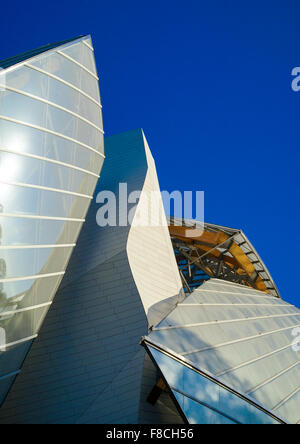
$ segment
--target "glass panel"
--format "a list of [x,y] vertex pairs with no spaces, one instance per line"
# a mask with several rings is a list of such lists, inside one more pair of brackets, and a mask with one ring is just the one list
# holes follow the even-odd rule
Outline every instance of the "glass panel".
[[[4,333],[5,343],[8,344],[36,334],[44,316],[49,308],[49,306],[34,308],[32,307],[51,302],[60,283],[61,276],[54,276],[39,279],[8,283],[3,284],[3,289],[0,294],[0,332]],[[17,310],[21,310],[27,308],[32,308],[24,312],[14,313]],[[1,370],[1,355],[0,353],[0,372]]]
[[0,240],[2,245],[8,246],[41,245],[68,244],[75,243],[82,224],[81,222],[67,222],[65,221],[29,219],[24,218],[2,217],[0,213]]
[[42,56],[36,61],[30,62],[30,65],[34,66],[46,72],[59,78],[82,91],[93,99],[98,102],[100,101],[100,97],[98,84],[98,80],[92,76],[86,71],[68,59],[57,53],[53,53],[51,54]]
[[3,213],[10,213],[22,215],[38,215],[55,217],[78,218],[83,218],[90,203],[90,198],[81,197],[60,193],[17,186],[0,183],[0,205]]
[[27,184],[42,186],[90,195],[93,193],[97,178],[80,171],[52,163],[25,157],[18,155],[0,151],[0,179],[4,181],[10,181]]
[[[4,148],[22,153],[28,153],[55,160],[72,165],[77,166],[81,168],[98,174],[103,163],[103,157],[75,143],[54,135],[50,134],[21,125],[0,119],[0,146]],[[104,152],[104,137],[100,133],[100,138],[101,146],[99,152]]]
[[[7,86],[33,95],[47,100],[75,113],[90,121],[101,128],[103,128],[102,121],[102,112],[99,106],[83,94],[67,85],[45,74],[26,66],[6,73],[6,84]],[[69,82],[77,88],[83,91],[94,99],[100,104],[99,85],[98,81],[94,78],[87,80],[86,77],[90,75],[79,68],[74,69],[74,65],[69,61],[58,55],[47,56],[44,60],[35,61],[32,65],[42,69],[59,77],[64,78],[54,70],[46,67],[52,63],[56,65],[55,58],[63,59],[64,63],[72,64],[72,72],[77,80]]]
[[4,278],[14,278],[32,276],[39,274],[46,274],[64,271],[66,263],[72,251],[73,247],[63,247],[61,248],[43,248],[35,249],[1,250],[0,255],[1,260],[5,263],[6,272]]
[[48,129],[64,136],[68,137],[85,144],[96,150],[100,150],[101,139],[99,131],[95,128],[84,121],[81,120],[71,114],[37,100],[9,91],[0,93],[0,115],[43,128]]
[[175,391],[173,392],[183,411],[185,415],[188,420],[189,424],[235,424],[237,423],[230,419],[187,397]]
[[10,347],[5,351],[0,351],[0,376],[2,376],[16,371],[21,368],[24,358],[29,350],[32,343],[32,340],[27,342]]
[[[287,401],[276,410],[276,414],[280,414],[279,415],[284,418],[289,418],[289,422],[295,424],[299,424],[300,418],[299,408],[300,402],[300,391],[298,391]],[[299,372],[297,372],[297,383],[296,387],[299,387]]]
[[[72,42],[76,42],[74,41],[79,39],[77,38],[72,38],[63,41],[45,45],[41,47],[32,50],[26,51],[20,54],[16,55],[10,57],[0,61],[0,66],[5,69],[6,68],[26,60],[39,56],[41,53],[52,50],[55,48],[57,48]],[[90,41],[90,38],[85,39],[89,41]]]
[[[270,416],[236,395],[177,361],[153,348],[149,347],[151,353],[172,390],[177,390],[206,405],[242,424],[272,424],[277,423]],[[194,410],[194,406],[189,400],[188,408]],[[203,415],[203,411],[201,411],[200,416]]]
[[13,376],[8,378],[2,379],[0,379],[0,406],[3,401],[4,400],[8,390],[9,390],[10,386],[13,382],[15,378],[15,376]]
[[[14,90],[0,91],[0,115],[49,130],[78,141],[104,154],[104,136],[95,126],[102,129],[103,125],[98,81],[84,69],[53,50],[51,55],[46,53],[32,61],[35,66],[69,83],[69,85],[25,65],[6,74],[6,86]],[[0,180],[47,187],[87,195],[93,194],[97,178],[84,172],[55,163],[51,160],[73,165],[99,175],[104,159],[88,148],[59,136],[0,118],[0,148],[20,154],[0,151]],[[90,199],[63,193],[40,190],[23,186],[0,184],[0,242],[2,247],[32,245],[70,244],[75,243],[82,224],[75,222],[10,217],[3,217],[1,213],[83,219],[90,204]],[[49,306],[33,308],[38,305],[47,303],[52,300],[61,281],[61,275],[44,278],[0,283],[0,333],[6,344],[24,339],[37,333]],[[73,247],[54,248],[4,248],[0,250],[0,280],[65,271]],[[20,368],[31,343],[29,342],[0,351],[0,376]],[[93,52],[83,44],[75,44],[73,49],[63,48],[74,58],[96,72]],[[13,379],[7,379],[5,385],[0,379],[0,404]],[[25,154],[46,158],[50,161],[31,158]],[[26,97],[22,92],[33,95],[37,98]],[[39,98],[58,106],[42,102]]]
[[72,45],[66,48],[62,49],[62,52],[66,54],[79,63],[84,66],[90,71],[95,74],[97,74],[94,60],[94,56],[93,51],[92,51],[85,45],[81,42]]
[[15,314],[14,316],[4,320],[0,318],[0,329],[3,329],[5,331],[6,341],[4,345],[5,350],[5,344],[9,344],[32,336],[37,334],[39,327],[44,316],[47,312],[49,307],[43,307],[36,309]]
[[52,300],[53,293],[57,287],[61,279],[61,276],[53,276],[51,277],[45,277],[38,279],[30,279],[22,281],[18,281],[3,283],[0,284],[1,291],[0,292],[0,317],[3,318],[7,312],[13,311],[29,307],[46,303]]

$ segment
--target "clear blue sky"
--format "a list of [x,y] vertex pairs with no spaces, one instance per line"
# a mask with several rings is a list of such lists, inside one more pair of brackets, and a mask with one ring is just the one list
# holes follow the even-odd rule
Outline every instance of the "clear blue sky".
[[15,1],[1,3],[1,37],[0,58],[5,58],[29,49],[82,34],[92,33],[99,70],[104,111],[105,130],[108,135],[140,127],[144,129],[157,164],[161,187],[166,190],[204,190],[206,194],[206,221],[243,229],[255,246],[270,270],[284,298],[300,307],[298,280],[300,215],[299,210],[299,192],[300,94],[291,90],[291,69],[300,65],[300,1],[254,0],[250,1],[156,0],[125,0],[56,1]]

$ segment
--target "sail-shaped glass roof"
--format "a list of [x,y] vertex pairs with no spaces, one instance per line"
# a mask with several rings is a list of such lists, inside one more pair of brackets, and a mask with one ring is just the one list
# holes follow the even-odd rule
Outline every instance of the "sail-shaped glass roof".
[[33,50],[27,51],[18,55],[8,58],[1,60],[0,61],[0,68],[4,69],[28,59],[45,52],[65,44],[69,43],[82,37],[84,36],[79,36],[74,38],[59,42],[58,43],[48,44]]

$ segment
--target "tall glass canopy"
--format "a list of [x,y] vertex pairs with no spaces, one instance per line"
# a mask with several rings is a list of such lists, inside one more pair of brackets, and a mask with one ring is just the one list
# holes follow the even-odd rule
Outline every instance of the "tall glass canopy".
[[20,368],[32,341],[36,337],[62,278],[90,204],[104,160],[104,137],[99,84],[92,43],[89,35],[56,44],[46,46],[0,62],[0,266],[0,405]]

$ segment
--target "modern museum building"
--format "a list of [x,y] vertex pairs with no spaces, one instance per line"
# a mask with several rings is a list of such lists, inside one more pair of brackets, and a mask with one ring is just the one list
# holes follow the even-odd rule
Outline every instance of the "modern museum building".
[[[139,129],[104,138],[99,81],[91,36],[84,36],[37,49],[0,62],[0,424],[255,424],[300,423],[300,351],[293,347],[294,333],[300,330],[300,310],[283,300],[268,270],[252,244],[241,230],[205,223],[200,230],[196,221],[165,216],[155,164],[143,130]],[[135,204],[130,207],[131,223],[98,224],[100,195],[116,196],[115,221],[123,220],[127,213],[120,203],[120,184],[126,184],[128,194],[141,190]],[[161,214],[162,224],[140,224],[150,195],[155,197],[155,206]]]

